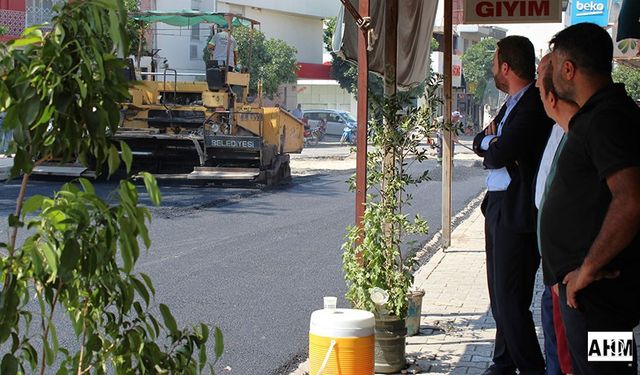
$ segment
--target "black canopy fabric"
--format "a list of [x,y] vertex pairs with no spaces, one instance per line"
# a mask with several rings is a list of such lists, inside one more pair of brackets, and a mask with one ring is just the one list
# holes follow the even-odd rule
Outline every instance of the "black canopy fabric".
[[[431,0],[399,0],[398,4],[397,47],[397,84],[399,88],[408,88],[423,82],[427,77],[429,65],[429,57],[433,28],[438,2]],[[369,70],[380,74],[384,74],[384,61],[385,39],[384,31],[385,15],[385,7],[384,0],[370,0],[370,8],[371,24],[374,31],[374,42],[372,46],[372,50],[368,52]],[[358,30],[353,18],[347,12],[344,16],[344,31],[340,51],[342,56],[349,61],[357,62],[357,46]],[[358,0],[349,0],[358,10]],[[337,26],[336,33],[340,32]]]
[[624,0],[619,14],[616,41],[619,41],[630,38],[640,39],[640,1],[636,0]]

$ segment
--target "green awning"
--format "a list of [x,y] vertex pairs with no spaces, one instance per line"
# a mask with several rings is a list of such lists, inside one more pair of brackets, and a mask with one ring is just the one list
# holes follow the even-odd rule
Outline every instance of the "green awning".
[[226,16],[231,16],[233,27],[257,25],[259,22],[243,17],[236,15],[224,13],[203,12],[190,10],[180,10],[178,11],[149,11],[131,14],[135,20],[151,23],[159,22],[174,26],[189,26],[201,23],[208,23],[215,24],[221,27],[227,27],[227,22]]

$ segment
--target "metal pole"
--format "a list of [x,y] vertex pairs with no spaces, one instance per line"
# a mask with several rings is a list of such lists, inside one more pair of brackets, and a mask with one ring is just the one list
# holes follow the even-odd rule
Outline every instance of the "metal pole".
[[385,3],[385,29],[384,46],[385,50],[384,57],[384,96],[387,97],[396,94],[397,72],[397,36],[398,14],[398,0],[387,0]]
[[[448,125],[442,132],[443,136],[442,149],[443,153],[442,158],[442,244],[445,249],[451,246],[451,218],[452,214],[451,209],[451,191],[452,169],[452,135]],[[452,0],[445,0],[444,5],[444,109],[443,118],[444,124],[451,124],[452,94],[452,51],[453,37],[452,20],[453,22]]]
[[139,21],[140,31],[139,40],[139,44],[137,54],[137,64],[136,68],[139,73],[140,69],[142,52],[143,46],[142,48],[143,43],[145,30],[144,25],[144,21]]
[[[397,34],[398,12],[398,0],[385,0],[384,47],[384,97],[388,98],[396,93],[397,71]],[[381,184],[381,191],[385,191],[389,181],[396,173],[394,149],[389,147],[383,150],[383,176]],[[395,125],[392,119],[390,124],[386,118],[383,125],[386,129]]]
[[[367,42],[367,31],[359,28],[358,39],[358,82],[357,105],[357,117],[358,123],[357,128],[356,163],[356,192],[355,221],[357,226],[363,230],[363,219],[366,201],[367,182],[367,162],[366,164],[367,153],[368,89],[368,65]],[[359,0],[359,12],[362,17],[369,17],[369,0]]]
[[[228,80],[228,75],[229,71],[228,67],[230,66],[229,56],[231,45],[231,41],[232,25],[233,15],[229,14],[226,14],[225,16],[227,23],[227,45],[226,50],[224,72],[225,70],[225,84]],[[235,60],[234,62],[234,67],[235,65]]]

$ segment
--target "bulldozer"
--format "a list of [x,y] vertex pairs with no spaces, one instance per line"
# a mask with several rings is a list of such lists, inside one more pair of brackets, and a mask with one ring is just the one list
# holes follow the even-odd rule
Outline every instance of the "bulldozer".
[[[126,73],[133,82],[129,90],[130,100],[122,104],[121,119],[118,129],[111,137],[117,143],[124,141],[133,152],[133,171],[147,171],[153,173],[157,179],[210,181],[215,183],[247,181],[260,184],[273,185],[287,182],[291,179],[290,154],[302,152],[304,128],[303,123],[281,107],[262,107],[261,93],[250,104],[248,95],[250,77],[246,70],[234,72],[227,67],[206,66],[206,73],[200,75],[183,73],[169,68],[141,72],[139,55],[137,69],[130,58]],[[133,18],[140,22],[160,22],[176,26],[186,26],[204,22],[212,23],[224,28],[243,27],[260,25],[257,21],[233,14],[188,11],[168,12],[154,11],[134,14]],[[190,75],[194,76],[192,80],[184,79]],[[36,171],[44,174],[48,171]]]

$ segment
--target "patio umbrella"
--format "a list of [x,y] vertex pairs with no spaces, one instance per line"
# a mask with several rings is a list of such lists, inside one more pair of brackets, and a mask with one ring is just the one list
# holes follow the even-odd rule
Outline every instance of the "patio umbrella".
[[[406,88],[419,84],[426,79],[429,66],[430,45],[438,1],[410,0],[398,1],[397,49],[397,87]],[[384,54],[385,46],[384,23],[386,18],[384,0],[370,0],[370,8],[371,24],[374,31],[375,41],[369,53],[369,70],[382,75],[384,71]],[[357,39],[358,33],[356,24],[353,18],[347,15],[344,19],[344,31],[340,45],[340,51],[344,58],[353,62],[357,61]],[[358,0],[350,0],[356,9],[358,8]],[[340,33],[338,27],[336,35]],[[339,19],[338,25],[342,24]]]

